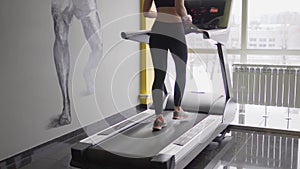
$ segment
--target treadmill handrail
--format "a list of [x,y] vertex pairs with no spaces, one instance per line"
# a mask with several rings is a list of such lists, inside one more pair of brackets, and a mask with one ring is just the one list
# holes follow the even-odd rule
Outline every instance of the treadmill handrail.
[[138,30],[140,31],[128,32],[121,32],[121,36],[123,39],[130,40],[142,43],[149,43],[149,38],[151,31],[149,30]]
[[[196,26],[192,24],[187,24],[189,25],[184,25],[185,31],[186,34],[193,33],[199,33],[203,34],[203,38],[208,40],[212,43],[217,46],[217,48],[219,59],[221,70],[223,81],[224,89],[226,97],[226,101],[228,101],[231,96],[231,79],[229,75],[229,72],[227,64],[227,60],[224,56],[223,52],[222,47],[227,40],[228,28],[226,29],[222,29],[208,30],[200,29]],[[140,31],[122,32],[120,36],[124,39],[136,41],[138,42],[149,43],[149,37],[152,31],[148,30],[138,30]]]
[[121,33],[121,37],[124,39],[129,39],[134,36],[144,35],[148,35],[152,32],[149,30],[138,30],[140,31],[127,32],[123,32]]
[[[135,31],[121,32],[121,36],[123,39],[130,40],[142,43],[149,43],[149,39],[151,32],[151,30],[137,30],[139,31]],[[210,38],[215,31],[200,29],[194,25],[193,24],[189,24],[184,26],[185,32],[185,34],[196,33],[198,34],[199,33],[203,34],[203,38],[206,39],[210,39]],[[211,32],[213,33],[208,33]]]

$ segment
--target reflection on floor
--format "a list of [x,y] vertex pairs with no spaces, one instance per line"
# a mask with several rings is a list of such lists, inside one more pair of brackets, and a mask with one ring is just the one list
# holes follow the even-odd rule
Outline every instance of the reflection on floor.
[[277,107],[272,106],[254,105],[239,105],[239,113],[237,113],[235,120],[232,124],[235,125],[250,126],[255,127],[259,127],[272,129],[276,129],[292,131],[299,131],[300,133],[300,110],[299,108]]
[[[299,160],[300,162],[299,156],[300,150],[299,145],[299,141],[300,135],[297,136],[272,133],[259,132],[246,130],[242,130],[232,129],[230,134],[232,139],[226,138],[221,144],[213,143],[207,147],[205,151],[200,154],[186,169],[199,169],[197,168],[214,169],[281,169],[299,169],[300,167]],[[209,163],[205,163],[206,160]]]
[[233,165],[234,166],[239,166],[242,164],[248,166],[254,166],[262,168],[297,168],[299,147],[298,143],[299,141],[299,137],[285,135],[269,134],[254,132],[232,132],[235,139],[235,145],[236,143],[234,155],[230,158],[225,161],[229,161],[229,166]]

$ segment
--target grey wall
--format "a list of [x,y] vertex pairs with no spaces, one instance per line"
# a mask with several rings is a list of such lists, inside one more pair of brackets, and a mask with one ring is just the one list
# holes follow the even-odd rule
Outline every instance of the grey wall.
[[43,143],[108,116],[138,104],[139,84],[139,43],[121,41],[120,32],[126,30],[139,30],[139,12],[140,0],[98,0],[98,7],[101,16],[104,36],[104,58],[96,71],[96,94],[89,97],[81,94],[84,87],[82,68],[90,51],[83,34],[80,21],[73,17],[70,32],[70,46],[72,66],[71,75],[72,117],[72,124],[60,127],[47,129],[50,120],[61,113],[62,105],[62,100],[55,69],[52,48],[54,40],[53,25],[50,8],[51,0],[1,0],[0,5],[0,109],[1,114],[0,121],[0,161],[13,155]]

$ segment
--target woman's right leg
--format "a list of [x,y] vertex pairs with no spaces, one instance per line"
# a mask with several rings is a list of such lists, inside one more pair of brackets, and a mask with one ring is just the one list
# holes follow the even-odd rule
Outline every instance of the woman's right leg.
[[186,82],[186,74],[187,54],[187,47],[185,39],[183,32],[182,34],[178,34],[178,39],[172,39],[169,44],[170,46],[170,50],[172,54],[176,69],[176,77],[174,95],[174,110],[173,119],[181,119],[186,118],[189,116],[181,109],[181,104],[184,93]]

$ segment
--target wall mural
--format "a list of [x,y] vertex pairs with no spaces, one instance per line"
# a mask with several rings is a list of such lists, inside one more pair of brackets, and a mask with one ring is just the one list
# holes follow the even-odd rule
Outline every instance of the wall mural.
[[63,99],[63,106],[61,114],[57,118],[53,119],[49,125],[49,128],[58,127],[70,124],[72,120],[71,115],[71,107],[69,91],[69,82],[70,60],[70,55],[68,39],[69,29],[70,24],[72,20],[73,16],[80,20],[82,25],[84,34],[86,39],[87,40],[91,50],[87,63],[83,71],[83,76],[85,80],[86,88],[85,95],[90,95],[94,93],[95,87],[94,74],[92,73],[96,68],[102,57],[103,44],[102,39],[102,34],[100,30],[101,26],[100,18],[98,13],[96,0],[52,0],[51,5],[51,10],[54,23],[55,43],[54,41],[53,52],[55,64],[58,80],[62,95]]

